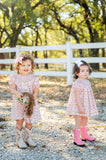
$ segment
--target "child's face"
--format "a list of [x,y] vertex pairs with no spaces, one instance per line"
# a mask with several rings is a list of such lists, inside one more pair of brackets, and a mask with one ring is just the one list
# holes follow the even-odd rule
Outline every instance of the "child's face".
[[19,65],[19,68],[20,74],[25,75],[26,75],[30,74],[32,67],[31,60],[27,59],[28,60],[22,61],[22,63],[23,64]]
[[80,67],[80,72],[75,75],[79,76],[77,77],[84,80],[85,79],[89,76],[89,70],[88,66],[84,65],[86,66],[80,66],[79,69]]

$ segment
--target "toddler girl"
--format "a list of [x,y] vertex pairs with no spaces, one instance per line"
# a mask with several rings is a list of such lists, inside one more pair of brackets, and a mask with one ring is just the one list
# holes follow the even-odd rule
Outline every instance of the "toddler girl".
[[[89,75],[91,72],[91,70],[89,66],[86,62],[81,60],[81,61],[76,62],[73,69],[74,78],[76,79],[73,85],[72,86],[67,107],[67,114],[69,115],[73,115],[73,116],[75,120],[75,128],[73,129],[74,135],[74,144],[78,146],[85,146],[85,144],[86,143],[82,142],[87,140],[90,141],[94,141],[95,139],[95,138],[88,135],[87,132],[87,125],[88,117],[90,116],[94,116],[98,114],[97,108],[95,102],[93,93],[90,82],[87,79]],[[81,140],[80,137],[80,133],[81,135]]]
[[[11,110],[11,118],[12,120],[16,120],[16,145],[20,148],[27,148],[27,144],[30,146],[36,146],[36,144],[32,139],[32,124],[41,120],[41,117],[39,109],[37,102],[37,98],[39,87],[39,80],[38,78],[34,76],[33,71],[34,73],[34,59],[32,55],[27,53],[21,53],[16,59],[15,65],[15,69],[17,73],[11,76],[10,79],[9,86],[10,84],[10,90],[13,96],[13,102]],[[30,117],[25,114],[24,108],[24,104],[23,104],[17,99],[22,98],[23,94],[23,92],[29,92],[34,97],[35,103],[33,107],[33,112],[31,116]],[[23,130],[23,123],[25,120],[25,126],[24,130],[25,136],[24,134],[25,142],[22,136]]]

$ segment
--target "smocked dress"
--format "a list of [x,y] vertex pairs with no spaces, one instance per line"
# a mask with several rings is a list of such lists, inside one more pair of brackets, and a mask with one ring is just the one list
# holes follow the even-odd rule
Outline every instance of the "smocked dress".
[[[39,107],[37,101],[38,100],[35,100],[35,104],[33,108],[33,113],[30,118],[25,115],[24,108],[22,103],[18,101],[16,95],[13,95],[13,99],[11,111],[11,119],[14,120],[20,120],[24,118],[25,122],[30,123],[35,123],[39,121],[40,119],[41,121],[41,117]],[[32,74],[25,76],[19,75],[21,74],[15,74],[17,75],[12,75],[10,78],[9,86],[10,85],[15,84],[17,87],[17,91],[21,92],[21,93],[25,92],[29,92],[29,93],[33,94],[33,89],[36,87],[37,88],[41,87],[39,85],[39,79]]]
[[[85,80],[77,79],[73,84],[73,86],[72,86],[68,102],[67,109],[67,114],[69,115],[73,115],[86,116],[86,117],[98,115],[98,111],[96,105],[93,92],[91,86],[91,84],[89,80]],[[84,107],[85,113],[86,114],[81,114],[79,113],[79,109],[77,103],[75,93],[77,91],[81,92],[80,93],[80,99],[83,109]]]

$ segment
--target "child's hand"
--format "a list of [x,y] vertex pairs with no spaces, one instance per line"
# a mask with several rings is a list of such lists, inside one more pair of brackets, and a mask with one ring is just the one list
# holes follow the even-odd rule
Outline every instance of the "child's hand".
[[18,92],[17,93],[17,98],[20,98],[21,99],[23,95],[22,93]]
[[79,108],[79,113],[81,114],[85,114],[85,110],[83,108]]

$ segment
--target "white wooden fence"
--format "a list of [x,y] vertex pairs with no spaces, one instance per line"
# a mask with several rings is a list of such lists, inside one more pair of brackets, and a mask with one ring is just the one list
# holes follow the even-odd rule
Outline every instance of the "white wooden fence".
[[[35,75],[52,76],[63,76],[67,77],[67,84],[70,85],[71,85],[73,80],[72,75],[72,71],[73,63],[79,59],[80,58],[74,58],[73,55],[73,49],[91,49],[102,48],[106,48],[106,42],[96,43],[91,43],[77,44],[73,44],[69,42],[65,43],[67,44],[61,45],[43,46],[37,46],[25,47],[17,46],[13,48],[4,48],[0,49],[0,53],[6,53],[4,54],[11,52],[16,52],[16,55],[23,51],[37,51],[54,50],[66,50],[66,58],[54,58],[36,59],[34,60],[36,64],[37,63],[66,63],[67,65],[67,70],[65,71],[35,71]],[[106,63],[106,57],[82,57],[81,60],[84,60],[89,63]],[[106,72],[93,72],[90,76],[90,77],[101,78],[106,78]],[[10,64],[14,63],[14,59],[0,59],[0,64]],[[2,71],[1,69],[0,74],[5,75],[9,75],[14,73],[14,71]]]

